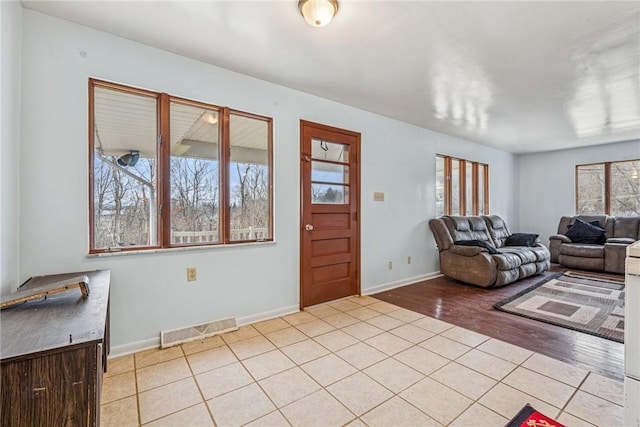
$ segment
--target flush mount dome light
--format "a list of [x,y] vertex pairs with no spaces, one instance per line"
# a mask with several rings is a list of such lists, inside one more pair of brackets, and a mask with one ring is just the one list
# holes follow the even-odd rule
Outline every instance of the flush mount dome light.
[[132,150],[128,153],[123,155],[117,159],[117,163],[121,166],[127,167],[128,166],[135,166],[139,158],[139,151],[133,150]]
[[338,4],[337,0],[299,0],[298,5],[300,12],[308,24],[314,27],[322,27],[329,24],[338,10]]

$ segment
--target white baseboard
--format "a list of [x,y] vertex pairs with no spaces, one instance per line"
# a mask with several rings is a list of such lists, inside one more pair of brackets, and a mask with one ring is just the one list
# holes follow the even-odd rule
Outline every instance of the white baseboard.
[[362,295],[370,295],[408,285],[431,279],[442,276],[443,275],[439,272],[430,273],[418,276],[403,279],[398,281],[382,284],[367,288],[362,290]]
[[[146,350],[160,348],[160,333],[158,333],[158,337],[150,338],[143,340],[111,347],[109,357],[107,358],[111,359],[135,353]],[[298,312],[300,307],[297,305],[292,305],[260,313],[254,315],[244,316],[236,319],[238,326],[242,326],[263,321]]]

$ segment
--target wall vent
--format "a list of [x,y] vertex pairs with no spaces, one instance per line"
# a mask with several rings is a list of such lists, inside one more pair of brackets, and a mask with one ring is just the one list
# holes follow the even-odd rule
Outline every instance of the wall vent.
[[207,337],[237,330],[238,329],[235,317],[223,319],[201,324],[160,332],[161,336],[161,348],[165,348],[188,342],[206,338]]

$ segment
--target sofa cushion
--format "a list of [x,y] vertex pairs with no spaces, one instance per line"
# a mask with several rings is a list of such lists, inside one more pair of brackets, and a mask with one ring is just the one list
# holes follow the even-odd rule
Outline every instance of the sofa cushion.
[[525,246],[530,247],[534,245],[536,241],[539,236],[538,234],[528,233],[514,233],[505,240],[505,246]]
[[559,249],[559,253],[562,255],[567,255],[576,257],[593,258],[604,258],[604,245],[580,244],[575,243],[573,244],[562,244]]
[[573,243],[598,244],[604,243],[605,237],[605,230],[598,226],[579,219],[576,219],[575,223],[564,234],[571,239]]
[[496,262],[498,270],[510,270],[515,269],[522,264],[522,260],[520,256],[516,253],[512,252],[504,252],[502,251],[498,254],[492,255],[493,260]]
[[634,241],[640,238],[639,234],[640,232],[640,216],[635,216],[631,217],[615,217],[613,238],[630,238],[634,240]]
[[490,254],[494,254],[498,253],[498,252],[495,247],[491,244],[485,241],[479,240],[457,240],[459,241],[454,241],[454,244],[458,245],[469,246],[476,246],[481,247],[487,249]]
[[453,241],[464,240],[476,240],[491,241],[491,237],[484,221],[481,217],[466,216],[446,216],[442,217],[453,240]]

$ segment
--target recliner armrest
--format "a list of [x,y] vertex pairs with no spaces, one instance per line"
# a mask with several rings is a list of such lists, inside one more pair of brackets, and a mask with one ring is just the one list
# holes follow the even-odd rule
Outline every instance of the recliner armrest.
[[560,234],[555,234],[557,235],[552,235],[548,238],[551,240],[558,240],[562,243],[572,243],[572,240],[568,237],[564,235]]
[[488,254],[488,250],[482,247],[476,246],[467,246],[452,244],[448,250],[456,254],[468,257],[472,257],[484,252]]
[[635,240],[631,238],[610,238],[608,239],[607,239],[605,244],[609,243],[616,244],[631,244],[635,242]]

